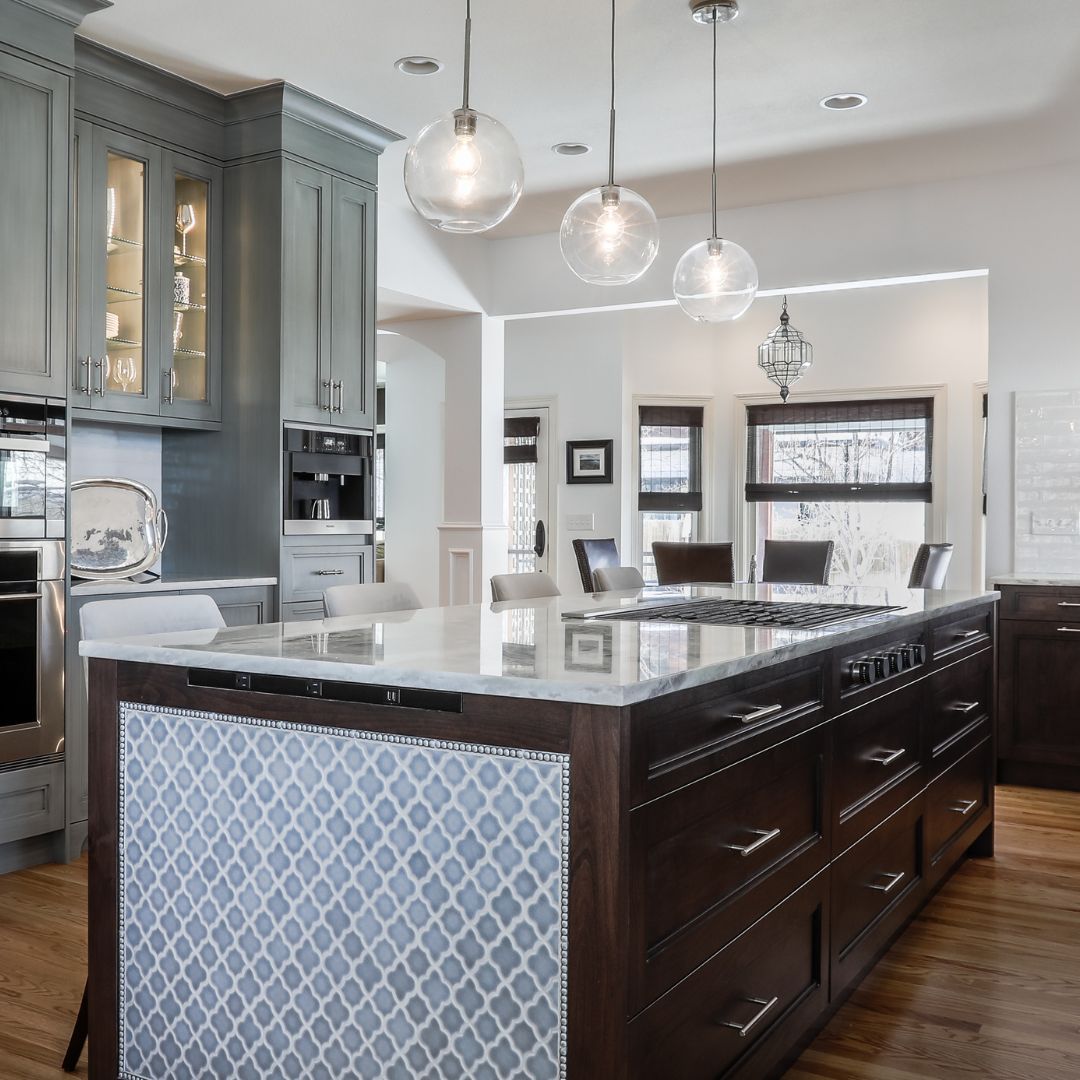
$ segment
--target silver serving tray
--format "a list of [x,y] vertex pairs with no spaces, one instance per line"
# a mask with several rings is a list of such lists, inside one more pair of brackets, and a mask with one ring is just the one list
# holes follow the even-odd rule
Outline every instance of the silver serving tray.
[[94,478],[72,482],[69,513],[71,528],[70,558],[72,577],[90,580],[108,580],[131,577],[151,568],[159,559],[166,542],[168,530],[167,518],[153,491],[136,481],[120,478]]

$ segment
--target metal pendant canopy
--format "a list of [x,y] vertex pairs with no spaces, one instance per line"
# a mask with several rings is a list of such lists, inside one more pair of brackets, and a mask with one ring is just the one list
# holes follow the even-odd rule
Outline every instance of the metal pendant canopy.
[[758,365],[768,379],[780,387],[781,398],[786,404],[790,391],[790,386],[799,380],[813,365],[813,347],[798,330],[791,326],[785,296],[783,302],[780,324],[772,331],[758,349]]
[[690,0],[690,6],[693,18],[697,21],[706,24],[730,22],[739,16],[739,9],[738,0]]

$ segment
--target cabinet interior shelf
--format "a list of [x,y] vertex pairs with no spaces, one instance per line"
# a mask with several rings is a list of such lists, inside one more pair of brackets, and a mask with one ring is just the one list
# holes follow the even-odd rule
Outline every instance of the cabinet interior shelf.
[[175,267],[192,266],[206,266],[206,259],[200,256],[188,254],[182,254],[178,251],[174,251],[173,261]]
[[177,348],[173,350],[174,356],[201,358],[205,358],[206,354],[205,351],[187,349],[183,348]]
[[107,239],[106,249],[108,254],[126,253],[142,249],[144,245],[140,242],[126,239],[121,237],[109,236]]
[[107,350],[112,351],[122,349],[126,350],[142,348],[142,343],[128,339],[116,338],[111,338],[106,341]]
[[107,293],[112,294],[116,297],[107,301],[111,303],[121,302],[125,300],[143,299],[140,291],[108,284],[106,286]]
[[191,303],[186,304],[180,303],[174,303],[174,312],[178,313],[197,312],[204,312],[207,310],[206,305]]

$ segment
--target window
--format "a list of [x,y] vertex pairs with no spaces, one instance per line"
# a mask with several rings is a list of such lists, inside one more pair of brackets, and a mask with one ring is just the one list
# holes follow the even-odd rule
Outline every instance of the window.
[[919,544],[926,539],[926,507],[932,500],[933,399],[927,398],[748,406],[746,501],[754,505],[757,539],[834,540],[833,582],[890,585],[906,579]]
[[385,558],[385,511],[384,507],[385,493],[385,385],[378,385],[376,391],[376,424],[374,478],[374,503],[376,554],[377,566],[382,565]]
[[656,574],[651,545],[657,541],[687,542],[695,538],[698,527],[698,516],[702,508],[702,461],[703,407],[644,405],[639,408],[639,483],[638,510],[641,516],[642,572],[647,583],[656,583]]
[[504,419],[504,509],[509,531],[508,540],[508,570],[512,573],[528,573],[538,569],[536,525],[538,496],[538,447],[540,418],[536,416],[509,416]]

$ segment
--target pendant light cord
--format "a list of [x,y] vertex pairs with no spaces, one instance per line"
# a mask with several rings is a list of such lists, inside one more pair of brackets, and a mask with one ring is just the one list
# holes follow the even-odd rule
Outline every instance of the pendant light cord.
[[614,186],[614,175],[616,127],[616,0],[612,0],[611,9],[611,42],[610,61],[611,79],[610,83],[609,150],[609,163],[608,186]]
[[712,239],[718,239],[717,202],[717,55],[717,32],[718,20],[714,14],[712,25],[713,36],[712,47],[712,72],[713,76],[712,91],[713,105],[712,128],[712,164],[711,187]]
[[471,0],[466,0],[465,40],[464,53],[463,110],[469,110],[471,52],[471,36],[472,30],[471,7]]

